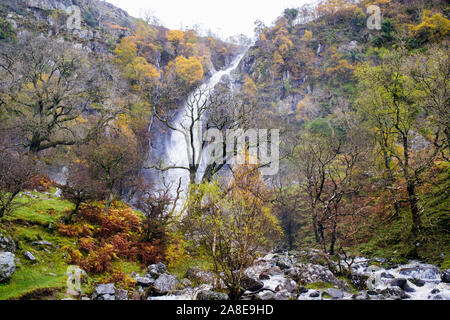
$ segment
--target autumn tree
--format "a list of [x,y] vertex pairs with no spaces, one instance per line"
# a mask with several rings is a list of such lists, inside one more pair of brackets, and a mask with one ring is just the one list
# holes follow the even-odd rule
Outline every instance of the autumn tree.
[[107,194],[107,199],[104,212],[106,214],[112,201],[122,194],[126,189],[127,185],[135,179],[139,172],[142,165],[142,160],[139,156],[137,150],[137,142],[135,136],[118,122],[111,126],[101,135],[81,148],[79,152],[83,160],[88,164],[90,177],[103,185]]
[[[433,126],[429,119],[423,117],[425,102],[424,97],[430,97],[428,92],[419,89],[410,74],[407,51],[400,49],[387,55],[379,66],[371,66],[367,65],[359,70],[358,74],[362,89],[360,95],[360,105],[366,109],[364,115],[377,133],[379,138],[379,144],[384,154],[388,179],[392,181],[392,175],[389,171],[393,162],[400,167],[406,188],[411,215],[412,224],[410,238],[412,245],[410,256],[417,256],[416,240],[421,226],[421,212],[417,190],[421,182],[420,176],[432,166],[434,160],[443,146],[441,139],[441,129]],[[420,152],[415,152],[414,139],[420,137],[427,141],[426,145],[422,147]]]
[[213,265],[212,270],[218,279],[222,280],[227,288],[232,299],[238,299],[243,292],[241,282],[246,268],[252,265],[256,258],[261,254],[272,249],[273,241],[279,239],[281,231],[276,218],[272,215],[267,193],[267,188],[260,176],[256,166],[245,165],[235,168],[232,180],[221,187],[218,182],[207,183],[196,186],[188,201],[189,212],[184,221],[185,226],[199,248],[206,251],[207,256],[211,258]]
[[[89,58],[83,51],[75,49],[66,43],[58,43],[42,36],[26,35],[19,38],[17,42],[12,43],[2,46],[0,61],[0,70],[7,84],[3,88],[1,101],[8,114],[8,121],[7,126],[18,128],[22,137],[24,146],[34,153],[62,145],[73,145],[77,143],[86,141],[93,137],[102,126],[114,117],[104,109],[102,104],[107,98],[108,91],[104,85],[105,70],[89,62]],[[87,108],[96,103],[98,119],[92,123],[88,121],[76,121],[82,118]],[[92,124],[81,129],[80,123]]]
[[22,191],[32,186],[32,179],[35,173],[33,163],[26,154],[20,153],[8,146],[0,145],[0,218],[4,217],[4,215],[9,213],[19,204],[16,200],[17,195]]
[[79,163],[74,163],[70,166],[68,175],[65,184],[57,185],[62,191],[62,198],[63,198],[73,203],[75,207],[65,219],[65,223],[70,223],[73,221],[73,217],[77,214],[81,205],[89,201],[94,201],[103,198],[105,187],[100,180],[95,180],[91,175],[88,165],[78,162]]

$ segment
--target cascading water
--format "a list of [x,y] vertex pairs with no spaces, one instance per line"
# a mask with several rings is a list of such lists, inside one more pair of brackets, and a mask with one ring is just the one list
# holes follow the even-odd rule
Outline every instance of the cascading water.
[[[181,177],[183,189],[185,191],[190,179],[189,171],[178,167],[189,168],[189,162],[188,158],[189,150],[187,141],[190,137],[189,133],[186,129],[193,121],[189,118],[190,108],[188,101],[192,100],[202,92],[201,99],[194,104],[199,105],[209,97],[213,89],[221,80],[225,76],[231,77],[231,73],[236,69],[246,52],[244,52],[236,57],[227,69],[219,71],[215,71],[209,79],[200,87],[190,94],[182,110],[178,115],[172,125],[179,130],[171,130],[171,136],[166,146],[164,161],[164,166],[169,167],[177,167],[172,169],[167,170],[165,174],[165,180],[170,183],[176,184]],[[194,139],[196,142],[195,150],[200,150],[202,119],[197,120],[199,121],[195,121]],[[200,165],[205,162],[206,154],[200,154],[194,162]]]

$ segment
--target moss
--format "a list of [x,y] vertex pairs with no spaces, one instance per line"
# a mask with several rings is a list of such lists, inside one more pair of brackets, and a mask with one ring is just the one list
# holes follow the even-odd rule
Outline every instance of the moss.
[[305,288],[310,289],[316,290],[321,289],[335,288],[334,287],[332,284],[325,282],[314,282],[316,283],[312,283],[305,285]]

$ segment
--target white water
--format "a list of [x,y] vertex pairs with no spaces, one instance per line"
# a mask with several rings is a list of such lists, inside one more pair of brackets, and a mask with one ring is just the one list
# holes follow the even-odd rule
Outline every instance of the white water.
[[[220,71],[214,71],[213,75],[202,86],[191,93],[183,107],[183,109],[179,114],[172,125],[179,130],[176,131],[172,130],[169,142],[166,147],[165,162],[164,167],[189,167],[189,163],[188,156],[191,151],[186,142],[190,140],[190,133],[186,129],[191,121],[188,115],[190,111],[189,105],[187,101],[193,101],[192,99],[201,92],[208,91],[201,99],[202,102],[208,98],[214,88],[221,80],[224,76],[231,77],[231,74],[238,66],[245,54],[245,52],[235,58],[231,64],[227,69]],[[187,169],[168,169],[165,175],[166,181],[176,186],[181,176],[183,189],[185,191],[189,183],[189,173]],[[202,118],[198,121],[195,121],[194,139],[196,152],[200,149],[200,145],[202,141]],[[195,160],[195,164],[202,164],[205,160],[205,154],[199,154]]]

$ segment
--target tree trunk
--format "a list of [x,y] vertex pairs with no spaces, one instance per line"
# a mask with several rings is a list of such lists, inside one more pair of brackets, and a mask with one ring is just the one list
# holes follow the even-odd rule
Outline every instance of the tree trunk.
[[9,198],[6,204],[0,208],[0,218],[4,218],[2,217],[5,215],[6,211],[11,205],[14,199],[20,191],[21,190],[17,190],[13,192]]
[[336,222],[334,222],[333,225],[333,229],[331,234],[330,249],[329,253],[330,255],[334,255],[334,249],[336,241]]
[[110,194],[105,206],[103,213],[104,214],[106,215],[112,202],[114,198],[114,196],[112,192],[110,192]]
[[416,186],[415,185],[415,181],[412,179],[408,179],[407,184],[408,200],[410,205],[412,218],[412,224],[411,233],[414,238],[416,238],[418,234],[421,224],[420,216],[418,206],[418,201],[417,196],[415,190]]

